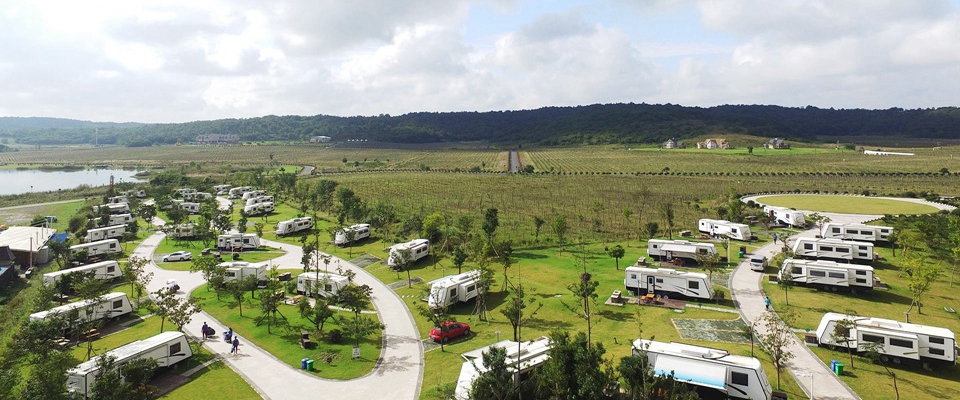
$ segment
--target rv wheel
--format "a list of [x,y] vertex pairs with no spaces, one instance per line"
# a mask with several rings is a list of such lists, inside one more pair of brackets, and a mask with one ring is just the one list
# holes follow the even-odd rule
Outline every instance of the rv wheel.
[[898,365],[902,362],[900,358],[896,357],[893,358],[893,363]]
[[882,355],[880,358],[882,362],[889,362],[889,357],[885,355]]

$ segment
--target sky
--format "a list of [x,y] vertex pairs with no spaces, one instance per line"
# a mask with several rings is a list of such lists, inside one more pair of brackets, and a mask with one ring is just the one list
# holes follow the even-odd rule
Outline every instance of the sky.
[[0,116],[68,118],[95,121],[158,123],[281,115],[397,115],[412,112],[483,111],[628,102],[709,107],[726,104],[761,104],[872,109],[958,106],[960,85],[960,0],[474,0],[351,0],[31,1],[5,0],[0,5]]

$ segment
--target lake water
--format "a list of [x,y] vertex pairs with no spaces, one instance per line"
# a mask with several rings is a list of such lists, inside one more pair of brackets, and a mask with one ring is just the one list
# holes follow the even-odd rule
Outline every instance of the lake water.
[[116,170],[112,169],[94,169],[63,171],[19,170],[0,169],[0,195],[7,195],[33,192],[54,191],[72,189],[80,185],[100,186],[109,185],[111,175],[113,175],[115,183],[126,182],[141,182],[133,176],[137,171]]

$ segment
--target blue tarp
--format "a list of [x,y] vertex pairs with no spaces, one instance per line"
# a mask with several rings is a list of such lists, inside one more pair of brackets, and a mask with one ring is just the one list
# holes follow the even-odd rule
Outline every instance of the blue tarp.
[[68,239],[69,233],[62,233],[58,234],[54,234],[51,238],[50,240],[58,242],[64,242]]

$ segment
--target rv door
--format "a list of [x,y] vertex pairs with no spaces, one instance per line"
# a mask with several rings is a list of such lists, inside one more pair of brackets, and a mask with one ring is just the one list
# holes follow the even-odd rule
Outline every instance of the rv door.
[[650,293],[654,293],[656,288],[655,283],[655,277],[653,276],[648,276],[647,279],[647,292]]

